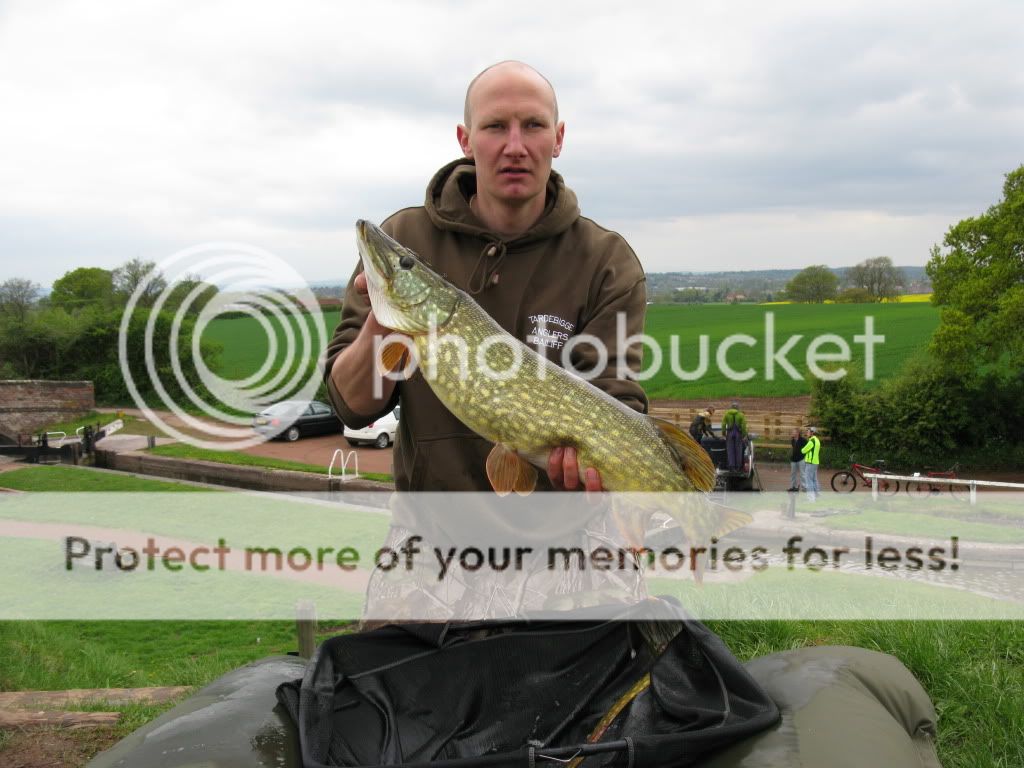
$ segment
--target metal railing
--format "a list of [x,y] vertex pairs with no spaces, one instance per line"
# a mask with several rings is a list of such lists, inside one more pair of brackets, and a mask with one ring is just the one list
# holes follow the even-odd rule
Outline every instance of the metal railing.
[[864,473],[864,478],[870,478],[872,482],[872,498],[878,500],[878,479],[884,479],[899,480],[907,482],[921,482],[931,484],[942,484],[964,486],[969,488],[969,501],[973,506],[977,502],[977,487],[993,487],[1012,488],[1024,491],[1024,483],[1014,483],[995,481],[986,481],[961,478],[950,478],[919,475],[908,476],[885,473]]
[[[340,465],[341,475],[339,476],[342,483],[359,477],[358,460],[358,455],[355,450],[351,450],[347,454],[340,448],[334,451],[328,470],[329,481],[333,479],[333,470],[340,457],[341,460]],[[347,465],[351,459],[354,465],[352,474],[346,474]]]

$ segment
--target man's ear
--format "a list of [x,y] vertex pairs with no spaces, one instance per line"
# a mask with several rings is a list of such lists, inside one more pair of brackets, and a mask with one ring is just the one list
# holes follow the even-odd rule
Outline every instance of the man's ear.
[[565,122],[559,122],[556,128],[556,139],[552,155],[552,157],[559,157],[563,143],[565,127]]
[[469,130],[461,124],[457,126],[457,138],[464,155],[467,158],[472,159],[473,157],[472,149],[469,138]]

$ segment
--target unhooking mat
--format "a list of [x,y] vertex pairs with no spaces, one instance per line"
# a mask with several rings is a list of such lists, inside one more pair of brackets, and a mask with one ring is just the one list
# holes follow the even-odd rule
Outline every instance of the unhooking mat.
[[[936,715],[928,696],[906,668],[895,657],[858,648],[823,646],[771,654],[748,662],[744,667],[777,704],[782,717],[775,726],[742,740],[698,763],[699,768],[862,768],[869,765],[890,768],[940,768],[935,752]],[[298,738],[290,717],[276,699],[277,687],[302,675],[308,664],[294,657],[270,657],[227,673],[164,714],[133,733],[89,763],[88,768],[196,768],[255,768],[259,766],[301,768]]]

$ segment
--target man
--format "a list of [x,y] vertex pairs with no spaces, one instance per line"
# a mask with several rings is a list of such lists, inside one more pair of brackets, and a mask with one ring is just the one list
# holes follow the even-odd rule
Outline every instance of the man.
[[747,435],[747,427],[744,415],[737,402],[733,402],[723,416],[721,428],[726,441],[727,465],[730,470],[741,470],[743,466],[744,441]]
[[[559,120],[554,89],[544,77],[524,63],[508,61],[487,68],[467,88],[463,123],[456,132],[464,158],[444,166],[428,184],[425,206],[400,210],[381,227],[458,287],[465,289],[501,326],[558,364],[567,338],[584,333],[600,338],[608,352],[607,366],[596,372],[600,358],[592,346],[576,345],[570,362],[578,371],[597,374],[590,382],[639,411],[646,412],[647,399],[637,382],[615,376],[620,360],[634,372],[640,368],[640,348],[620,349],[616,343],[616,315],[624,315],[626,336],[642,332],[646,298],[644,273],[633,251],[621,237],[580,216],[575,196],[550,166],[562,149],[565,127]],[[327,379],[331,399],[343,423],[357,429],[392,409],[401,398],[403,409],[395,451],[395,479],[398,490],[489,490],[484,464],[491,445],[468,430],[437,400],[420,374],[398,383],[384,378],[380,383],[381,398],[373,398],[375,378],[374,338],[389,334],[370,310],[360,266],[347,290],[341,321],[328,348]],[[549,457],[547,477],[551,488],[601,490],[600,478],[594,468],[579,468],[573,447],[553,449]]]
[[803,449],[807,442],[802,436],[800,429],[794,428],[791,434],[791,455],[790,460],[791,470],[789,492],[796,492],[800,491],[801,479],[805,471],[805,466],[803,453]]
[[815,501],[820,491],[818,484],[818,469],[820,461],[820,450],[821,444],[814,427],[808,427],[804,432],[807,442],[801,450],[805,463],[805,476],[804,481],[809,501]]
[[705,410],[697,415],[693,420],[689,428],[690,435],[699,444],[704,436],[716,437],[712,425],[712,420],[715,410],[712,406],[708,406]]

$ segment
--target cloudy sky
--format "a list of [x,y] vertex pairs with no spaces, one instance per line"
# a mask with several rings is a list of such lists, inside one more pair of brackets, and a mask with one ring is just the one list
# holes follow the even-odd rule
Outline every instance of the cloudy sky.
[[641,3],[565,2],[128,2],[0,2],[0,278],[27,277],[46,285],[76,266],[113,267],[135,256],[158,261],[180,249],[210,241],[239,241],[279,254],[310,282],[346,279],[356,260],[352,225],[357,218],[381,219],[397,208],[419,204],[431,173],[458,154],[455,133],[467,81],[484,66],[507,57],[529,61],[555,83],[566,127],[565,150],[555,164],[579,196],[583,213],[626,235],[650,272],[844,265],[886,254],[902,265],[921,264],[951,224],[997,201],[1004,173],[1024,163],[1024,2],[985,2]]

